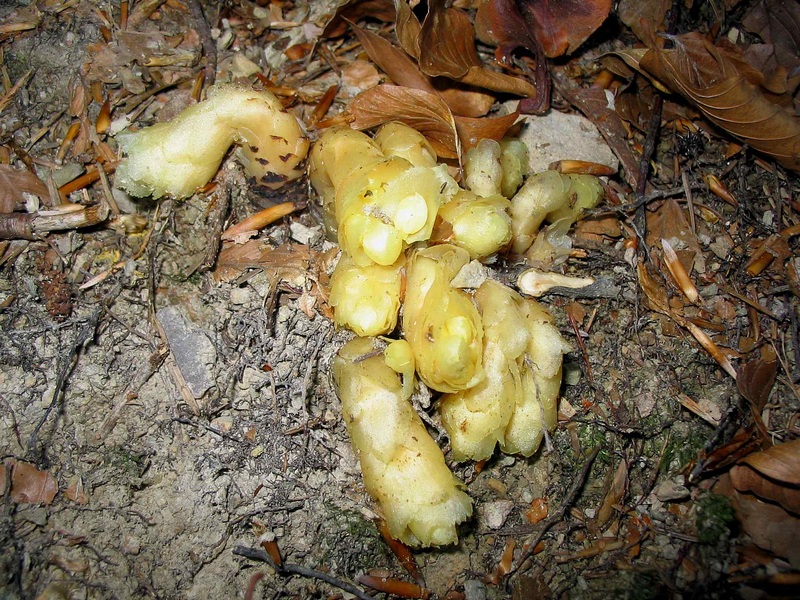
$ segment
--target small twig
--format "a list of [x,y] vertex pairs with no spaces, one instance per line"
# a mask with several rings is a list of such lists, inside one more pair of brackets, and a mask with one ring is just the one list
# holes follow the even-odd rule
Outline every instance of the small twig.
[[686,196],[689,214],[690,227],[693,234],[696,234],[696,221],[694,211],[694,201],[687,170],[682,170],[681,173],[683,187]]
[[206,60],[205,71],[205,81],[209,86],[214,84],[216,75],[217,61],[217,50],[216,45],[211,35],[211,30],[199,0],[187,0],[187,4],[200,36]]
[[310,409],[307,404],[310,389],[313,383],[313,378],[317,365],[319,354],[324,343],[331,338],[333,330],[329,329],[325,334],[319,337],[308,359],[308,365],[304,376],[301,402],[307,414],[310,414]]
[[232,190],[227,178],[223,177],[222,182],[217,188],[211,199],[206,218],[206,228],[208,239],[203,260],[197,269],[201,273],[212,270],[216,263],[221,243],[221,236],[224,224],[230,209]]
[[549,529],[563,518],[569,507],[573,505],[584,485],[595,459],[599,453],[601,447],[597,447],[590,453],[573,483],[568,493],[557,510],[544,521],[536,537],[531,541],[515,566],[509,572],[507,576],[507,581],[523,568],[523,564],[534,554],[535,549]]
[[[662,94],[657,92],[655,96],[646,138],[644,140],[642,153],[640,158],[636,189],[636,198],[640,199],[644,197],[647,186],[647,179],[650,163],[655,152],[661,123],[664,99]],[[646,214],[643,205],[637,209],[632,221],[632,225],[641,243],[640,247],[646,252],[646,246],[644,242],[646,233]],[[674,33],[677,23],[679,4],[677,0],[673,0],[671,9],[667,13],[667,22],[666,29],[667,33]]]
[[32,455],[37,442],[37,437],[53,410],[58,404],[70,373],[77,362],[78,357],[84,345],[94,337],[96,332],[100,311],[96,310],[77,333],[67,355],[62,357],[61,364],[57,375],[53,393],[50,403],[29,437],[27,444],[27,454]]
[[374,596],[367,594],[357,587],[349,583],[327,574],[304,566],[285,562],[281,565],[277,565],[265,550],[240,546],[236,546],[233,550],[233,554],[253,560],[257,560],[268,564],[274,569],[276,573],[284,577],[292,575],[296,575],[320,580],[351,594],[362,600],[375,600]]
[[42,211],[35,213],[14,213],[0,214],[0,240],[22,239],[27,240],[34,240],[40,238],[43,234],[53,231],[69,230],[96,225],[106,220],[109,210],[105,203],[97,206],[87,207],[81,207],[74,205],[51,211]]

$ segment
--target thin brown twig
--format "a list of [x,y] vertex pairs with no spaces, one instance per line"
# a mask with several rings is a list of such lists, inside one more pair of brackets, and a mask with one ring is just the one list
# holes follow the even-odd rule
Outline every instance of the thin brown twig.
[[562,519],[569,507],[573,505],[584,485],[587,479],[592,466],[595,459],[599,453],[601,447],[597,447],[590,454],[585,461],[578,475],[573,482],[571,487],[568,493],[557,510],[544,521],[536,537],[530,542],[517,563],[507,574],[507,582],[518,572],[520,572],[525,563],[534,553],[537,546],[549,529]]
[[186,2],[196,26],[199,34],[206,59],[205,72],[205,81],[209,86],[214,84],[216,75],[217,61],[217,48],[211,34],[211,30],[199,0],[187,0]]
[[252,548],[241,546],[236,546],[233,550],[233,554],[253,560],[257,560],[267,563],[274,569],[276,573],[282,576],[296,575],[320,580],[351,594],[362,600],[375,600],[374,596],[367,594],[357,587],[349,583],[317,570],[291,563],[276,564],[267,552],[262,549]]

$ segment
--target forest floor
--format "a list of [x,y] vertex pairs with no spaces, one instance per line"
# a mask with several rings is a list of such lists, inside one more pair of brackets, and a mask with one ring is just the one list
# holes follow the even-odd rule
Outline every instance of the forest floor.
[[[266,194],[252,187],[233,158],[227,159],[212,185],[184,201],[136,201],[114,188],[115,130],[127,120],[140,125],[167,119],[185,107],[207,62],[193,1],[133,2],[125,30],[120,27],[121,2],[44,1],[0,5],[0,63],[4,87],[0,107],[0,165],[34,170],[54,196],[87,206],[112,204],[110,217],[94,225],[0,243],[0,450],[6,469],[0,476],[0,595],[4,598],[352,598],[340,585],[358,585],[363,594],[388,597],[354,582],[364,574],[411,580],[378,529],[376,509],[364,488],[330,376],[330,361],[351,333],[334,329],[320,293],[335,254],[311,205],[262,230],[259,239],[277,252],[263,255],[259,268],[214,269],[221,227],[280,201],[314,205],[305,180]],[[690,304],[665,270],[640,268],[632,226],[635,213],[618,207],[633,200],[631,172],[608,178],[619,196],[578,226],[565,273],[601,280],[598,293],[550,293],[542,299],[572,349],[566,356],[558,426],[552,434],[553,449],[527,458],[497,455],[485,464],[452,464],[475,503],[475,517],[460,528],[458,546],[413,551],[426,588],[433,598],[683,598],[791,596],[799,567],[797,515],[732,488],[727,472],[736,461],[799,437],[797,232],[800,192],[798,175],[743,147],[731,152],[732,141],[675,98],[667,100],[648,179],[646,244],[661,253],[660,238],[676,241],[700,293]],[[349,32],[306,54],[333,13],[331,3],[233,1],[204,7],[218,53],[216,79],[271,83],[306,121],[329,86],[340,85],[330,116],[382,77]],[[588,87],[600,47],[631,42],[615,15],[578,53],[557,63],[552,113],[580,113],[569,92]],[[44,193],[42,206],[5,170],[0,194],[21,214],[55,208]],[[648,141],[647,110],[623,143],[639,150]],[[104,161],[109,173],[70,192],[68,185]],[[510,282],[522,267],[502,260],[492,269]],[[278,571],[257,558],[277,547],[284,563]],[[736,201],[712,192],[703,181],[715,175]],[[695,13],[682,26],[708,27],[710,17]],[[698,342],[697,329],[722,353],[716,358]],[[752,266],[765,249],[775,258],[758,271]],[[553,160],[581,157],[581,141]],[[788,491],[796,494],[798,481],[785,478]],[[532,542],[538,542],[530,559],[520,563]]]

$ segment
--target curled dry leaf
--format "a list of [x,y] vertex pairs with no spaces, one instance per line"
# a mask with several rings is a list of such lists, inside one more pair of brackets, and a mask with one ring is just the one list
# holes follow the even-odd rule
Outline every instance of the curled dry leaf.
[[798,84],[798,73],[797,68],[800,64],[800,3],[780,0],[760,0],[753,5],[743,19],[744,28],[756,34],[763,40],[765,44],[756,44],[748,48],[745,53],[752,65],[755,58],[760,58],[760,70],[765,73],[772,73],[771,81],[782,86],[784,90],[775,90],[780,93],[790,90]]
[[760,452],[751,454],[742,461],[763,475],[787,485],[800,486],[800,439],[773,446]]
[[421,71],[415,62],[406,51],[395,46],[385,38],[371,31],[362,28],[354,23],[349,23],[362,46],[372,61],[388,75],[395,84],[432,93],[436,93],[429,77]]
[[[483,36],[491,36],[497,41],[503,40],[514,41],[511,35],[518,41],[522,41],[525,37],[534,38],[540,45],[546,56],[551,58],[574,52],[605,20],[610,12],[611,4],[610,0],[490,0],[482,6],[483,13],[478,18],[481,22],[478,30]],[[527,36],[520,33],[523,27],[528,31]]]
[[345,2],[333,3],[338,5],[335,12],[324,26],[320,38],[329,38],[341,36],[347,31],[347,20],[356,21],[365,16],[386,22],[391,22],[395,16],[395,8],[392,0],[345,0]]
[[47,187],[42,180],[33,173],[23,169],[16,169],[8,165],[4,165],[0,164],[0,213],[12,213],[18,203],[24,203],[25,199],[22,193],[30,193],[40,197],[45,197],[49,194]]
[[766,361],[763,357],[759,357],[740,366],[737,372],[737,385],[742,396],[750,402],[754,409],[759,413],[764,409],[777,377],[777,360]]
[[672,0],[621,0],[616,14],[622,22],[631,29],[638,38],[643,41],[649,39],[651,30],[661,30],[667,12],[672,4]]
[[421,90],[387,84],[383,84],[362,93],[352,100],[345,112],[345,116],[352,128],[359,129],[368,129],[392,121],[399,121],[417,130],[427,138],[439,156],[446,158],[457,158],[460,154],[460,144],[454,118],[449,108],[438,95]]
[[800,544],[796,543],[800,535],[800,519],[785,510],[780,506],[763,501],[751,494],[739,492],[733,485],[729,474],[724,474],[713,488],[713,492],[722,494],[728,497],[736,511],[738,519],[744,532],[748,534],[757,546],[787,559],[794,568],[800,568]]
[[445,76],[473,86],[526,97],[533,97],[537,95],[536,87],[525,80],[488,69],[483,64],[478,56],[474,41],[475,33],[472,23],[466,12],[453,7],[447,8],[443,0],[434,0],[429,3],[429,12],[422,24],[420,35],[420,67],[423,72],[431,76]]
[[[744,61],[736,61],[729,49],[724,50],[713,45],[697,32],[673,37],[675,48],[667,50],[652,48],[640,58],[638,66],[641,70],[691,102],[712,122],[758,151],[770,156],[790,170],[800,173],[800,119],[784,107],[770,102],[763,90],[751,81],[758,78],[754,70],[746,69]],[[626,61],[630,64],[630,55]]]
[[747,466],[737,465],[731,469],[730,474],[731,481],[739,492],[750,492],[761,499],[778,504],[786,510],[796,514],[800,514],[800,492],[797,488],[779,484],[768,478],[762,476],[757,472]]
[[[351,23],[352,27],[363,47],[372,61],[389,76],[393,83],[399,85],[440,95],[454,114],[469,117],[479,117],[485,115],[491,108],[495,99],[493,95],[442,79],[436,80],[422,72],[416,62],[410,56],[416,56],[407,49],[398,48],[382,36]],[[416,30],[418,35],[420,25],[415,16],[413,21],[417,25]],[[398,16],[397,35],[401,35],[401,28]],[[399,7],[407,5],[400,3]]]
[[633,151],[627,140],[629,134],[626,125],[618,113],[609,106],[608,98],[604,89],[592,86],[586,87],[578,85],[567,75],[563,69],[554,69],[553,81],[556,88],[562,96],[564,96],[596,126],[607,143],[619,160],[622,167],[623,174],[629,184],[635,188],[637,183],[636,179],[639,166],[639,158]]
[[13,501],[21,503],[37,503],[47,505],[52,503],[58,491],[58,484],[54,477],[48,472],[39,470],[32,464],[14,459],[9,459],[0,466],[0,491],[5,491],[7,484],[7,473],[11,474],[10,496]]
[[471,118],[467,117],[455,116],[455,122],[459,137],[465,151],[476,146],[483,139],[491,139],[497,141],[501,140],[509,129],[513,126],[519,116],[519,112],[508,113],[510,114],[495,117]]
[[517,119],[518,112],[496,117],[473,118],[454,116],[446,103],[439,95],[422,90],[387,84],[383,84],[363,92],[353,99],[341,117],[353,128],[361,130],[368,129],[393,121],[402,122],[423,134],[430,143],[439,157],[450,159],[458,158],[463,150],[469,149],[482,139],[500,140]]

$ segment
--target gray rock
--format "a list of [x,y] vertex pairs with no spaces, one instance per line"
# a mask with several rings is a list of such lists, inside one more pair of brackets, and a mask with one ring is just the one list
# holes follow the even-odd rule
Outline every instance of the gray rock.
[[200,398],[213,384],[213,379],[211,367],[217,359],[216,349],[207,335],[198,327],[187,320],[179,308],[174,306],[170,306],[157,311],[157,317],[165,331],[170,349],[181,372],[191,392],[195,398]]
[[486,600],[487,596],[485,584],[478,580],[467,580],[464,584],[464,591],[466,600]]

